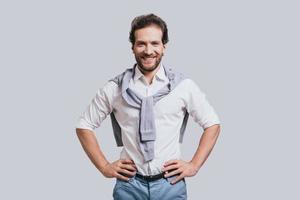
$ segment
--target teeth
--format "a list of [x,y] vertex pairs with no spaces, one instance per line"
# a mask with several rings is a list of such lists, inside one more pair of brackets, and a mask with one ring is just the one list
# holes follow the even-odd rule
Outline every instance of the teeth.
[[143,58],[144,63],[149,63],[149,64],[153,62],[154,60],[154,58]]
[[155,58],[142,58],[145,60],[153,60]]

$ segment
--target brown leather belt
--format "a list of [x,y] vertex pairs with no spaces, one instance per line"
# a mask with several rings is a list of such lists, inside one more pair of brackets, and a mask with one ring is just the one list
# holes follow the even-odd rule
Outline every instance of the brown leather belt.
[[155,175],[146,176],[136,173],[136,174],[135,176],[139,178],[149,182],[161,179],[162,178],[164,178],[164,173],[162,173]]

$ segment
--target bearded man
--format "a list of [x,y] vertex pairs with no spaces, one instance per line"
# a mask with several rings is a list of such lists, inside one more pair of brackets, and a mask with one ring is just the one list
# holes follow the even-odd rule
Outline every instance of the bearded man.
[[[215,144],[220,132],[220,121],[215,111],[195,82],[181,73],[162,63],[162,61],[168,40],[168,31],[166,23],[159,17],[153,14],[137,16],[132,22],[129,38],[136,61],[134,65],[110,80],[102,87],[98,91],[91,103],[81,115],[76,126],[77,135],[83,148],[96,168],[107,178],[115,178],[116,182],[113,191],[114,200],[162,200],[187,199],[187,186],[184,178],[195,176],[209,155]],[[108,161],[99,146],[94,131],[109,114],[110,116],[114,135],[117,145],[122,147],[120,158],[112,163]],[[203,133],[200,139],[198,147],[191,161],[185,161],[181,159],[180,143],[182,143],[184,134],[189,116],[204,129]]]

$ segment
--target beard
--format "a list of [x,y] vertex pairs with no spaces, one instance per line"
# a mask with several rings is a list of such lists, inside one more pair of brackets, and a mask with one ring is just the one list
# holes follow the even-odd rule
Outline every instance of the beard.
[[[155,62],[152,66],[148,67],[146,67],[146,66],[142,64],[142,57],[148,57],[146,56],[141,56],[135,55],[135,58],[138,65],[141,70],[147,72],[151,72],[155,70],[159,65],[161,61],[163,55],[159,55],[155,56]],[[147,56],[150,57],[154,57],[152,56]]]

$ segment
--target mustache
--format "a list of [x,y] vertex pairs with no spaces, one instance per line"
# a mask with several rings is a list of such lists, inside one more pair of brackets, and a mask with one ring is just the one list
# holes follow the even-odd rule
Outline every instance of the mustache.
[[157,56],[153,55],[143,55],[140,57],[147,58],[155,58]]

